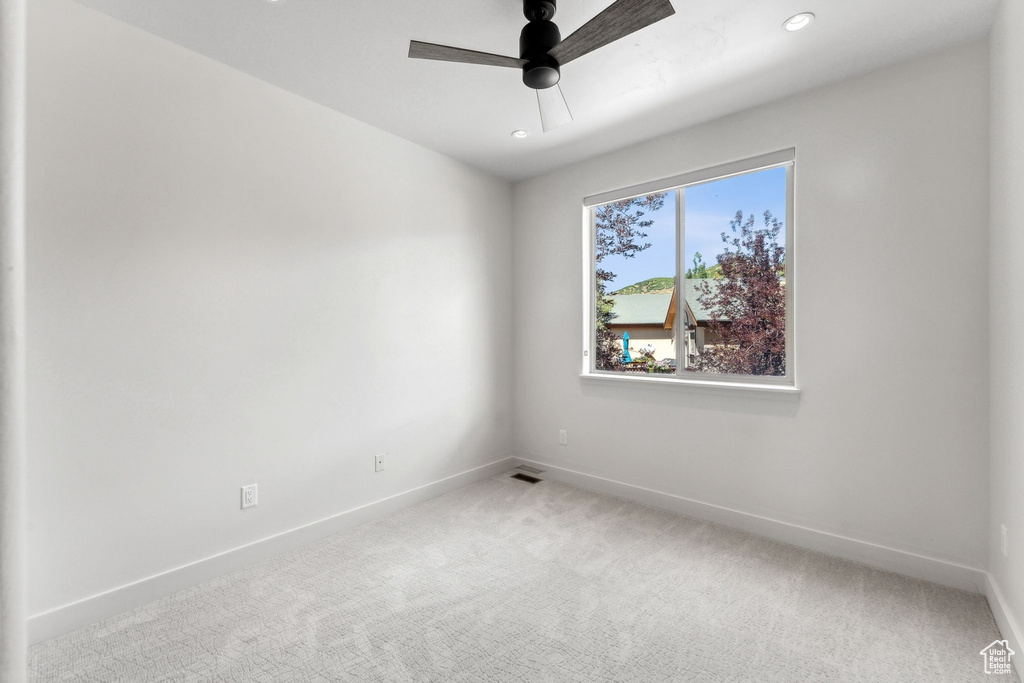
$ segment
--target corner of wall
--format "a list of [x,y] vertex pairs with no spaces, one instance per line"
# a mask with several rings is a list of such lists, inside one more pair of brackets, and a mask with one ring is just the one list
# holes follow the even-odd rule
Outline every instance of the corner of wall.
[[[1024,106],[1024,93],[1019,86],[1024,77],[1024,46],[1018,38],[1024,29],[1024,1],[1003,0],[994,20],[990,38],[990,150],[989,281],[990,477],[989,584],[987,596],[1002,633],[1024,659],[1024,644],[1020,618],[1024,617],[1024,495],[1024,427],[1018,417],[1024,409],[1024,360],[1020,353],[1020,341],[1024,334],[1024,324],[1016,313],[1024,304],[1024,273],[1019,265],[1024,261],[1024,214],[1020,211],[1019,189],[1024,183],[1024,131],[1020,124],[1020,112]],[[1007,529],[1007,548],[1003,550],[1002,525]]]

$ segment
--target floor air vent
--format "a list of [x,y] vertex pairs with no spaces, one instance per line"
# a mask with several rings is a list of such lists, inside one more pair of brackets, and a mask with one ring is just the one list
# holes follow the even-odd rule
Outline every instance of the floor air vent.
[[511,478],[519,480],[524,481],[531,484],[535,484],[543,480],[523,473],[517,473],[511,476]]

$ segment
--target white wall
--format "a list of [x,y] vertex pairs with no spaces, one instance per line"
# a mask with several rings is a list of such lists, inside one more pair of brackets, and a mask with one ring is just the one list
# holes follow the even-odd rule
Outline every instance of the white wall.
[[[1024,658],[1020,620],[1024,618],[1024,422],[1020,419],[1024,412],[1024,321],[1020,318],[1024,305],[1024,194],[1024,130],[1021,125],[1024,108],[1024,45],[1019,38],[1024,30],[1024,1],[1004,0],[995,21],[991,37],[991,273],[990,281],[991,321],[991,548],[989,568],[1001,591],[1010,621],[1016,619],[1016,651]],[[1007,558],[1001,552],[1000,524],[1007,525],[1009,546]]]
[[[514,193],[515,393],[517,447],[528,459],[983,569],[988,553],[988,282],[988,56],[986,44],[971,44],[697,127],[516,184]],[[802,392],[798,400],[602,384],[581,381],[581,200],[585,196],[790,147],[796,147],[797,368]],[[568,428],[569,446],[558,446],[558,428]],[[878,332],[885,344],[865,343]]]
[[[504,182],[319,106],[65,0],[35,0],[30,12],[28,259],[30,514],[30,610],[40,612],[504,457],[510,449],[511,186]],[[260,506],[240,512],[239,486],[259,481]],[[371,456],[389,451],[388,470],[374,475]]]

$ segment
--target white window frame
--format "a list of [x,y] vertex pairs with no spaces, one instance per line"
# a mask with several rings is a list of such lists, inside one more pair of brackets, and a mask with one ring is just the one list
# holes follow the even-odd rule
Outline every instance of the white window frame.
[[[584,247],[583,289],[584,321],[581,377],[590,380],[655,384],[666,386],[702,387],[797,393],[795,321],[796,313],[796,283],[794,182],[796,156],[794,148],[775,152],[719,165],[629,187],[586,197],[583,201]],[[684,341],[685,325],[679,324],[684,299],[685,253],[685,189],[694,185],[778,167],[786,167],[786,376],[761,376],[687,371],[680,353],[680,343]],[[664,192],[676,192],[677,244],[675,281],[677,296],[677,323],[673,329],[677,360],[675,375],[604,371],[595,369],[596,327],[596,256],[595,252],[596,236],[595,208],[609,203]]]

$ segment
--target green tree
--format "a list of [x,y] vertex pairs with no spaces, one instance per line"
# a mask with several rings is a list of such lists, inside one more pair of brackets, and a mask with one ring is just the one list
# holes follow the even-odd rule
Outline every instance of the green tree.
[[595,368],[602,370],[615,370],[621,363],[621,352],[617,344],[619,338],[607,327],[615,317],[613,310],[614,302],[607,294],[607,285],[616,275],[600,266],[604,258],[611,255],[633,258],[636,254],[649,248],[651,244],[644,241],[648,235],[643,231],[653,225],[653,220],[644,217],[647,212],[653,212],[663,208],[666,192],[604,204],[595,210],[595,241],[596,331]]
[[723,278],[721,265],[717,263],[709,267],[703,262],[703,258],[701,252],[696,252],[693,261],[693,267],[685,271],[685,279],[719,279]]

